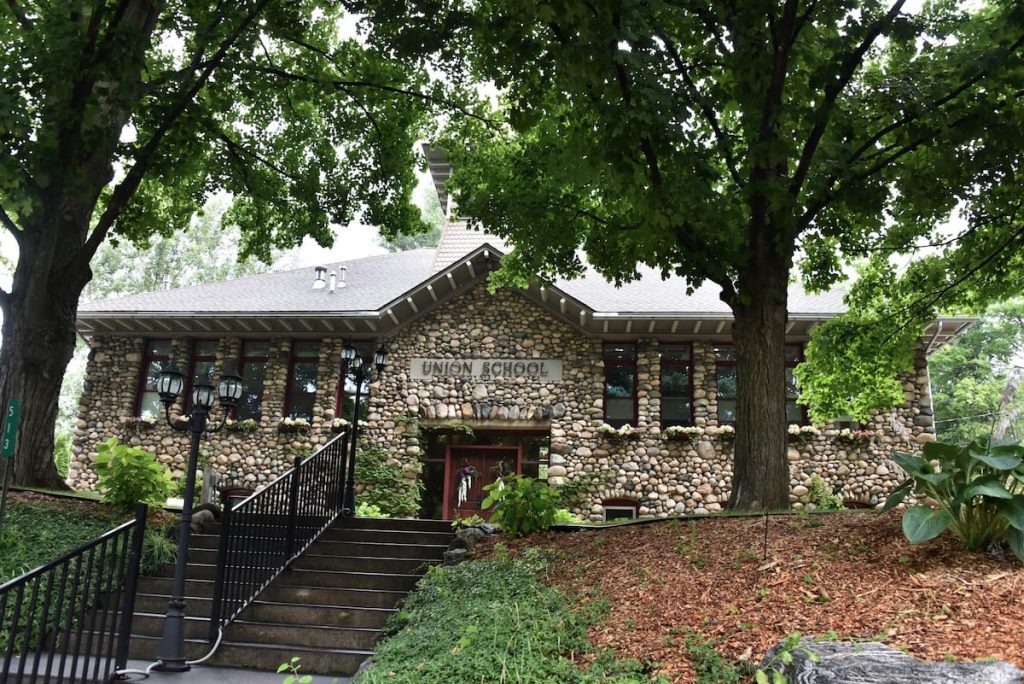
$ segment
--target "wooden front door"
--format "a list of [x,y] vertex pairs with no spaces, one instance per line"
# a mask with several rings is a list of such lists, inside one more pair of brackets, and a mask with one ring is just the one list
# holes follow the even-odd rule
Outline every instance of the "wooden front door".
[[[481,504],[487,495],[483,488],[496,481],[502,473],[519,473],[521,466],[521,452],[518,446],[449,446],[447,450],[445,490],[445,519],[456,519],[479,515],[489,520],[490,511],[481,510]],[[459,487],[465,481],[465,488]],[[466,473],[471,477],[465,478]],[[460,488],[464,496],[460,495]]]

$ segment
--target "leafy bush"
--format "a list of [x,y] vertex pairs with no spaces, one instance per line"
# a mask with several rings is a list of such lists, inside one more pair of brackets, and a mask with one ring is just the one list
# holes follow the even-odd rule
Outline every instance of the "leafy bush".
[[366,487],[360,496],[364,503],[376,506],[386,517],[410,517],[418,515],[423,484],[419,479],[409,478],[400,463],[388,464],[392,454],[381,446],[371,446],[359,451],[356,461],[356,482]]
[[365,502],[358,502],[356,508],[356,517],[365,517],[376,518],[389,517],[382,513],[381,509],[376,505]]
[[919,503],[908,509],[902,519],[903,531],[911,543],[920,543],[935,538],[948,528],[970,551],[983,549],[994,543],[1008,542],[1014,553],[1024,561],[1024,448],[1014,442],[989,444],[979,440],[963,447],[935,442],[924,445],[924,458],[897,452],[892,458],[911,476],[891,494],[884,507],[885,511],[899,504],[912,492],[920,499],[929,498],[937,507]]
[[451,525],[452,529],[457,532],[460,530],[478,526],[489,522],[479,515],[474,515],[452,520]]
[[72,435],[63,431],[55,435],[54,448],[54,457],[53,462],[58,472],[63,478],[67,478],[72,454]]
[[103,495],[103,500],[119,510],[126,512],[132,510],[137,502],[145,503],[154,506],[162,506],[173,490],[173,483],[166,467],[158,463],[154,455],[142,448],[120,444],[116,438],[112,438],[98,445],[98,455],[94,463],[94,468],[99,478],[99,489]]
[[553,524],[563,525],[570,524],[584,524],[586,521],[582,518],[574,514],[565,508],[558,508],[555,512]]
[[144,535],[142,556],[140,563],[140,572],[144,575],[154,574],[167,564],[176,561],[177,544],[164,532],[148,528]]
[[[449,568],[432,567],[387,627],[391,636],[377,646],[372,665],[355,680],[356,684],[421,684],[492,681],[525,683],[633,683],[653,681],[637,661],[616,662],[606,653],[594,657],[585,629],[600,617],[597,611],[577,612],[562,591],[544,584],[538,577],[547,564],[537,551],[531,550],[522,558],[505,557],[466,562]],[[578,669],[573,662],[590,661],[586,670]]]
[[492,520],[501,526],[503,532],[513,537],[519,537],[548,529],[554,522],[560,499],[557,491],[545,482],[532,477],[519,475],[508,475],[483,488],[489,494],[480,505],[485,511],[493,506]]
[[815,474],[811,479],[808,487],[810,500],[821,510],[842,510],[845,506],[842,498],[831,491],[826,483],[819,475]]

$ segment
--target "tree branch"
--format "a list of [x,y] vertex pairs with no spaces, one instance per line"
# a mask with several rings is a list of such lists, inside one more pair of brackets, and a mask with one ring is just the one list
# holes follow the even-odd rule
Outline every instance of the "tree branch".
[[870,27],[857,48],[844,59],[835,80],[825,87],[823,99],[815,114],[815,122],[804,144],[797,167],[790,184],[789,193],[794,197],[798,195],[804,183],[817,148],[829,124],[833,108],[838,97],[850,82],[872,44],[886,26],[892,23],[899,14],[906,0],[896,0],[887,13]]
[[727,138],[719,123],[718,119],[714,111],[702,96],[695,83],[690,77],[688,70],[679,53],[665,34],[659,32],[657,35],[662,42],[692,95],[699,103],[699,108],[708,124],[711,128],[730,175],[737,187],[743,187],[743,183],[741,178]]
[[23,236],[22,232],[7,212],[0,206],[0,223],[2,223],[13,236],[20,246],[21,246]]
[[34,25],[19,5],[18,5],[17,0],[7,0],[7,4],[16,20],[25,30],[30,32],[34,30]]
[[181,115],[187,110],[231,48],[256,19],[270,0],[260,0],[234,31],[229,34],[220,45],[210,62],[193,84],[188,88],[170,109],[147,142],[135,156],[135,162],[120,183],[115,187],[111,196],[92,233],[83,246],[78,258],[87,264],[124,208],[139,186],[150,166],[157,150],[164,138]]
[[274,171],[275,173],[294,182],[298,182],[300,179],[262,155],[245,147],[233,139],[213,122],[204,116],[200,121],[204,128],[225,144],[229,148],[241,156],[245,156],[255,160]]

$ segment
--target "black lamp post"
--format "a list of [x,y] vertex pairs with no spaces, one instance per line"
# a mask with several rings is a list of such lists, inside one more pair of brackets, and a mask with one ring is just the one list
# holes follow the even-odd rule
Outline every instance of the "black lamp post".
[[[169,411],[184,387],[184,375],[172,364],[161,372],[157,379],[157,390],[164,405],[167,424],[176,431],[189,431],[191,435],[190,451],[186,472],[186,483],[179,527],[179,535],[174,578],[158,656],[160,664],[156,669],[173,672],[182,672],[190,669],[185,656],[185,578],[196,474],[199,452],[199,441],[204,432],[217,432],[223,427],[230,409],[236,405],[243,393],[242,378],[233,372],[225,372],[221,377],[216,393],[210,383],[197,382],[192,391],[191,411],[185,424],[171,422]],[[217,427],[208,428],[207,419],[218,395],[223,412]]]
[[[369,378],[373,368],[368,361],[364,359],[355,346],[348,342],[343,346],[342,357],[346,362],[348,370],[352,371],[355,379],[355,390],[350,447],[350,453],[343,501],[342,514],[346,516],[353,516],[356,508],[355,499],[355,466],[358,436],[359,418],[362,384]],[[387,363],[388,357],[388,349],[383,345],[373,355],[372,362],[380,375]]]

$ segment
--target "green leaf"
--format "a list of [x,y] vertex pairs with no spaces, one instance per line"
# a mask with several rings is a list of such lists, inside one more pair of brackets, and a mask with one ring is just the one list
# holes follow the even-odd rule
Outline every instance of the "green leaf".
[[1020,454],[1018,449],[1001,446],[986,450],[976,448],[973,443],[970,448],[970,455],[975,459],[991,467],[1001,471],[1012,470],[1021,464],[1024,459]]
[[770,684],[769,678],[767,674],[764,670],[759,670],[756,672],[755,677],[757,684]]
[[1014,495],[1010,500],[996,502],[998,509],[1009,522],[1010,526],[1018,530],[1024,530],[1024,495]]
[[882,511],[888,511],[903,502],[910,492],[912,487],[913,481],[912,479],[907,479],[898,486],[890,495],[887,499]]
[[[928,463],[923,458],[913,455],[895,451],[892,455],[892,460],[894,461],[910,475],[916,475],[930,472]],[[933,443],[925,444],[926,447]]]
[[945,530],[952,520],[951,514],[944,510],[936,510],[924,505],[919,504],[909,509],[902,518],[902,528],[908,540],[913,544],[921,543],[935,538]]
[[1024,532],[1016,528],[1010,528],[1008,535],[1008,541],[1011,549],[1020,560],[1024,561]]
[[998,499],[1012,499],[1012,494],[1002,485],[1002,477],[995,475],[986,475],[974,481],[957,497],[961,502],[965,503],[977,496],[985,496]]
[[924,445],[922,450],[926,459],[933,460],[938,460],[944,462],[953,462],[962,454],[963,449],[957,446],[940,442],[929,442]]

